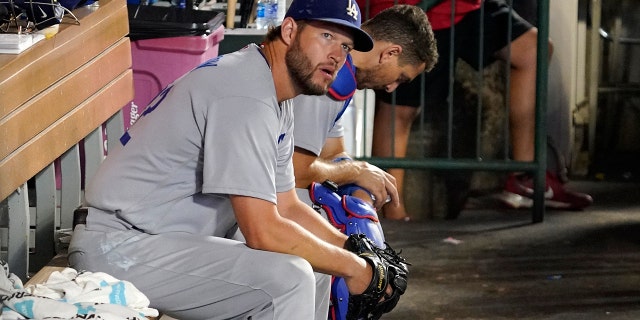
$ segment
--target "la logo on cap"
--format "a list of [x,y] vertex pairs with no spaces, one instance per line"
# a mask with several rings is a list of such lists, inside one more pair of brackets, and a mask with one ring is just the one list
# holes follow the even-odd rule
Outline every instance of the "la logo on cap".
[[355,20],[359,19],[358,18],[358,8],[356,3],[352,3],[352,0],[349,0],[346,10],[347,15],[351,16]]
[[361,12],[356,0],[293,0],[285,16],[293,18],[295,20],[311,20],[324,21],[342,26],[347,28],[351,31],[353,38],[354,50],[366,52],[373,48],[373,41],[369,35],[360,28],[361,24]]

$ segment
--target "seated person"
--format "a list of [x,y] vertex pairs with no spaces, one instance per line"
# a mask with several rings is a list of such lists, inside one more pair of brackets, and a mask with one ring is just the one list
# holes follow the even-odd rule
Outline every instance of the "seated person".
[[351,52],[352,63],[348,58],[328,94],[323,96],[314,96],[302,95],[294,98],[295,127],[294,132],[295,151],[293,159],[298,195],[301,199],[310,201],[307,189],[312,182],[321,182],[331,180],[340,186],[355,184],[363,189],[355,188],[354,195],[366,200],[378,209],[390,198],[392,206],[399,204],[395,180],[392,176],[379,168],[366,162],[352,160],[345,150],[344,137],[344,129],[340,118],[347,107],[356,89],[378,89],[392,92],[401,83],[410,81],[426,70],[431,70],[437,59],[436,45],[430,25],[422,10],[414,6],[398,5],[385,10],[375,17],[363,23],[361,28],[371,35],[374,41],[374,48],[367,52]]
[[[457,0],[454,13],[455,32],[454,51],[450,52],[452,19],[451,10],[451,0],[407,0],[398,2],[429,7],[426,13],[432,25],[438,45],[439,62],[426,77],[424,89],[419,79],[397,88],[395,106],[390,93],[377,90],[372,156],[402,158],[406,156],[406,150],[411,126],[423,107],[438,106],[449,97],[449,71],[450,53],[455,63],[459,57],[476,69],[480,67],[478,59],[480,52],[484,59],[482,67],[498,59],[511,63],[509,115],[511,151],[513,160],[528,162],[534,161],[536,56],[537,52],[537,29],[514,12],[510,15],[510,8],[504,0],[484,0],[484,10],[481,9],[482,0]],[[548,206],[567,209],[583,209],[593,202],[589,195],[565,190],[564,185],[555,173],[547,172],[547,187],[552,189],[546,202]],[[533,179],[528,173],[512,173],[507,180],[501,199],[510,208],[532,207]],[[400,206],[384,206],[383,216],[390,219],[406,219],[408,215],[402,201]],[[370,0],[370,13],[373,17],[381,10],[392,4],[392,0]],[[404,169],[391,169],[390,173],[396,178],[400,200],[403,194]],[[423,89],[427,106],[421,106],[420,96]],[[480,46],[478,39],[484,39],[484,44]],[[360,0],[360,4],[364,6],[366,1]],[[478,27],[483,21],[483,28]]]
[[[75,228],[69,248],[69,263],[75,269],[107,273],[117,278],[129,281],[150,299],[150,306],[176,319],[327,319],[331,275],[344,278],[350,294],[360,294],[369,288],[373,278],[380,279],[382,269],[374,273],[370,261],[345,249],[348,238],[296,197],[292,157],[293,149],[293,105],[290,100],[300,94],[325,95],[351,49],[367,51],[374,47],[371,38],[361,30],[359,8],[351,0],[318,1],[294,0],[281,25],[269,31],[262,45],[251,44],[238,51],[209,60],[180,78],[160,93],[110,153],[86,188],[87,220]],[[228,238],[238,227],[246,242]]]

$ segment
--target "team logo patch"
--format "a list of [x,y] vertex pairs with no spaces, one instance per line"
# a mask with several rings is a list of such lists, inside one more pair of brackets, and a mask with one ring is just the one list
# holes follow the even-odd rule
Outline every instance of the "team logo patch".
[[346,10],[347,15],[352,17],[353,19],[357,21],[358,19],[359,12],[358,11],[357,4],[351,1],[353,1],[354,0],[349,0]]

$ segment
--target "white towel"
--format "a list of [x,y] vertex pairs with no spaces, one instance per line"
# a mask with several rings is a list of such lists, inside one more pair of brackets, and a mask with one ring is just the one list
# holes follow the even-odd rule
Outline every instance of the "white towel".
[[79,272],[71,268],[53,272],[45,283],[23,287],[22,281],[8,270],[8,266],[5,261],[0,261],[3,268],[0,268],[0,300],[3,305],[1,319],[83,319],[99,317],[101,319],[143,319],[148,316],[154,317],[158,316],[158,310],[149,307],[149,299],[129,282],[117,279],[105,273],[97,272]]

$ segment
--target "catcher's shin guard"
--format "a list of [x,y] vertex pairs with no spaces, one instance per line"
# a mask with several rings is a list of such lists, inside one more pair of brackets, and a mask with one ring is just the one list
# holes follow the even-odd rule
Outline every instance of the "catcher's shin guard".
[[[347,235],[356,234],[364,234],[377,245],[382,248],[386,246],[382,229],[376,212],[374,208],[361,199],[350,195],[357,189],[362,189],[354,185],[350,185],[346,187],[339,188],[332,181],[325,181],[323,184],[313,182],[310,189],[310,197],[317,209],[322,208],[326,213],[330,223]],[[329,315],[328,320],[343,320],[347,319],[349,292],[344,279],[335,276],[332,280]]]
[[348,289],[344,280],[342,277],[332,277],[330,301],[329,313],[328,320],[345,320],[347,315],[350,295]]
[[347,235],[363,233],[377,245],[382,248],[385,248],[384,235],[377,214],[374,208],[363,200],[351,195],[354,190],[363,188],[352,186],[345,188],[339,188],[332,182],[326,181],[322,184],[313,182],[310,189],[310,198],[315,205],[323,209],[326,213],[330,223]]

